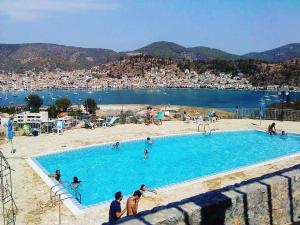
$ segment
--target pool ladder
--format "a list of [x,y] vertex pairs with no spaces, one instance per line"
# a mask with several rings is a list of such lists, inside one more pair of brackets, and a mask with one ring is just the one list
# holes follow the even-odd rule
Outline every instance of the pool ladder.
[[[207,123],[200,123],[198,126],[198,132],[200,132],[200,126],[203,126],[203,132],[206,134],[211,134],[212,131],[209,124]],[[205,128],[208,127],[208,130]]]
[[[50,188],[50,198],[51,206],[54,207],[58,202],[59,210],[59,215],[58,217],[59,221],[58,223],[59,225],[62,224],[61,219],[61,205],[64,200],[69,199],[74,197],[69,194],[70,193],[64,192],[57,186],[59,186],[62,184],[56,184]],[[75,192],[75,196],[76,200],[78,200],[80,204],[81,202],[81,195],[78,190],[74,190]],[[59,189],[54,192],[55,191],[53,191],[56,186]]]

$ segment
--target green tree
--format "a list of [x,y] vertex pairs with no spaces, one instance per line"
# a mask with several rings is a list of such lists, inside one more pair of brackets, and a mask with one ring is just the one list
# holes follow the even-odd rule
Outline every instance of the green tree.
[[85,100],[84,105],[84,106],[86,110],[87,111],[91,114],[95,114],[96,113],[97,105],[95,100],[91,98],[89,98]]
[[57,118],[58,112],[58,110],[55,105],[50,105],[47,110],[48,112],[49,118]]
[[68,107],[71,105],[71,101],[67,98],[60,98],[56,100],[55,104],[56,106],[59,110],[64,112],[67,111]]
[[79,109],[80,110],[72,111],[68,112],[68,116],[77,117],[75,116],[80,116],[81,114],[81,110]]
[[296,110],[300,110],[300,98],[298,98],[295,102],[295,108]]
[[25,98],[26,103],[27,101],[27,106],[30,111],[33,112],[38,112],[40,107],[43,105],[43,101],[41,97],[40,96],[35,94],[33,94],[29,95],[29,96]]

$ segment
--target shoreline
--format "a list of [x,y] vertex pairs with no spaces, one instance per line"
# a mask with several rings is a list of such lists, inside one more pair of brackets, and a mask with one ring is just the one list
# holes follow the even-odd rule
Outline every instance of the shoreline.
[[[277,90],[272,90],[266,89],[263,87],[257,87],[252,89],[242,88],[225,88],[211,87],[213,88],[205,87],[165,87],[149,88],[145,87],[135,88],[126,88],[128,87],[120,88],[79,88],[73,87],[75,88],[56,88],[38,89],[30,90],[21,88],[21,89],[0,90],[0,92],[4,93],[19,92],[34,92],[39,91],[37,92],[48,91],[99,91],[105,91],[126,90],[159,90],[174,89],[178,89],[182,90],[186,89],[201,90],[210,90],[219,91],[217,90],[224,91],[244,91],[265,92],[277,92]],[[292,87],[290,88],[294,88],[288,91],[291,92],[296,93],[300,93],[300,89],[298,90],[293,90],[295,88],[299,88],[297,87]]]

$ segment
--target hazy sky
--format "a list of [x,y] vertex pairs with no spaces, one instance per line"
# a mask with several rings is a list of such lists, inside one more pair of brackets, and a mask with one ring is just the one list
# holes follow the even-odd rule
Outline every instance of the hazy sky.
[[86,47],[107,48],[120,51],[137,49],[152,42],[162,40],[175,42],[187,47],[204,46],[217,48],[234,53],[242,54],[252,51],[263,51],[286,44],[300,42],[300,0],[172,0],[50,0],[0,0],[0,43],[44,42]]

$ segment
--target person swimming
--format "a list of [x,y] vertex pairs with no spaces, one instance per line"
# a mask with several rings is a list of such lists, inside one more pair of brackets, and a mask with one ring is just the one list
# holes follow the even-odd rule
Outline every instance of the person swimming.
[[73,190],[77,190],[82,181],[80,181],[76,175],[75,177],[74,175],[73,180],[71,183],[71,187]]
[[53,178],[60,183],[62,183],[61,177],[61,173],[60,170],[56,170],[54,174],[47,175],[52,178]]
[[119,149],[120,145],[120,142],[116,142],[113,146],[114,149]]
[[153,142],[152,141],[150,137],[147,137],[146,141],[148,145],[152,145]]
[[142,184],[139,190],[141,193],[143,197],[152,197],[153,194],[157,194],[157,191],[153,189],[149,189],[145,184]]
[[276,135],[276,129],[275,125],[276,125],[274,122],[268,126],[268,133],[271,135]]
[[285,131],[282,131],[281,134],[282,136],[286,136],[287,135]]
[[144,151],[144,159],[148,159],[149,157],[149,152],[146,148]]

